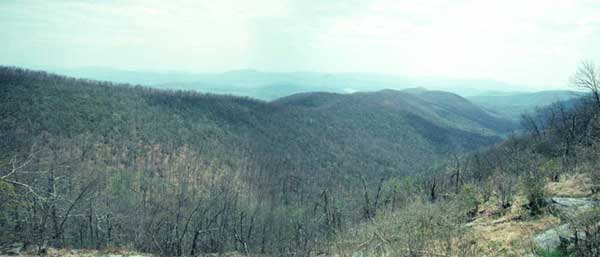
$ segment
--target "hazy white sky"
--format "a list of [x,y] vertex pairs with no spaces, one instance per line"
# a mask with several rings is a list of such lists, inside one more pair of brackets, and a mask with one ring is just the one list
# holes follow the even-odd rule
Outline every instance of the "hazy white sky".
[[459,78],[489,78],[527,86],[538,89],[564,86],[580,61],[584,59],[600,60],[600,0],[524,0],[478,1],[398,0],[333,1],[321,0],[242,0],[180,1],[150,0],[138,1],[116,0],[89,1],[81,0],[1,0],[0,5],[0,64],[30,67],[73,67],[96,66],[124,69],[212,72],[246,68],[274,71],[373,72],[411,76],[425,76]]

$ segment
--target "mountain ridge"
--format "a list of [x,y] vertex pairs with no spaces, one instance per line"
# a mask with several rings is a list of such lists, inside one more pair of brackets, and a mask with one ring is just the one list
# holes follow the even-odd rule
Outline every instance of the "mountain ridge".
[[[51,71],[64,75],[99,80],[107,80],[122,83],[140,84],[165,89],[187,89],[213,93],[235,94],[243,96],[250,96],[267,100],[271,100],[295,93],[314,91],[344,92],[363,91],[374,91],[389,88],[400,90],[415,87],[425,87],[458,93],[464,96],[476,95],[492,88],[518,89],[521,87],[504,82],[488,79],[464,79],[421,77],[412,77],[397,75],[360,72],[322,72],[306,71],[272,72],[253,69],[242,69],[209,73],[179,72],[175,71],[167,72],[124,70],[95,67],[88,68],[51,69]],[[292,88],[284,89],[290,85]],[[275,89],[276,93],[271,92]]]
[[[299,247],[306,253],[327,245],[336,235],[381,215],[407,212],[408,217],[418,218],[423,211],[452,215],[457,233],[466,228],[463,224],[477,204],[478,187],[497,184],[489,179],[511,174],[497,166],[508,168],[514,177],[522,169],[535,172],[539,169],[510,164],[521,158],[540,160],[517,152],[533,138],[503,140],[514,128],[514,122],[493,115],[457,94],[420,88],[401,91],[388,89],[374,92],[336,93],[317,92],[296,94],[270,101],[227,95],[204,94],[193,91],[165,90],[66,77],[48,73],[0,66],[0,168],[10,179],[1,178],[0,186],[17,205],[0,205],[8,213],[28,215],[40,220],[46,214],[50,222],[21,224],[25,229],[15,229],[19,220],[10,218],[8,223],[0,223],[0,228],[13,231],[7,241],[27,240],[33,231],[41,231],[40,238],[60,247],[101,247],[117,241],[112,235],[119,235],[120,246],[132,243],[139,251],[177,255],[187,252],[211,253],[237,251],[245,244],[250,253],[278,253]],[[426,221],[429,227],[446,227],[443,216],[434,215]],[[562,152],[563,144],[530,145],[535,150],[553,149]],[[25,171],[11,172],[11,167],[18,167],[24,162]],[[37,200],[52,202],[46,205],[27,204]],[[173,233],[181,233],[178,241],[173,241]],[[404,219],[412,224],[422,224],[418,220]],[[71,211],[84,216],[69,216]],[[192,229],[181,232],[188,224]]]
[[[380,146],[362,140],[365,149],[374,147],[376,155],[367,154],[376,160],[389,158],[394,154],[389,151],[402,146],[402,140],[394,138],[395,133],[402,133],[404,140],[423,141],[420,145],[427,154],[419,154],[400,162],[405,164],[412,163],[408,159],[419,156],[438,155],[456,147],[470,149],[481,143],[487,144],[499,141],[502,135],[515,126],[511,122],[490,116],[472,104],[466,109],[459,110],[460,104],[440,105],[439,94],[448,99],[464,99],[459,96],[448,93],[427,93],[419,98],[402,91],[386,90],[369,93],[362,92],[350,94],[312,93],[289,96],[269,102],[249,98],[195,93],[180,91],[165,91],[121,84],[114,88],[110,82],[98,82],[10,68],[2,68],[6,81],[15,81],[22,84],[32,75],[38,79],[32,82],[36,87],[27,86],[19,88],[21,100],[13,106],[4,106],[8,113],[16,113],[22,102],[37,102],[47,106],[34,113],[39,121],[53,119],[62,120],[64,124],[74,125],[53,132],[59,134],[97,133],[98,128],[92,127],[93,122],[114,123],[114,129],[140,136],[140,132],[128,131],[128,127],[113,122],[123,122],[117,117],[129,117],[136,121],[156,119],[149,114],[143,113],[145,109],[169,122],[175,122],[180,127],[165,126],[166,131],[185,130],[191,131],[199,120],[214,133],[227,133],[229,139],[257,138],[258,143],[293,149],[296,155],[301,155],[304,150],[340,152],[338,146],[351,141],[353,137],[369,138],[374,142],[387,137]],[[289,99],[301,97],[314,103],[320,101],[327,106],[317,110],[292,104]],[[472,115],[448,115],[448,113],[473,111],[487,118],[482,120]],[[190,138],[203,137],[204,132],[194,135],[181,134],[176,141],[184,142]],[[137,115],[123,109],[128,104],[135,106]],[[6,96],[11,96],[16,88],[4,86]],[[294,137],[306,137],[309,141],[299,144],[295,142]],[[443,147],[433,147],[429,140],[444,142]],[[96,116],[95,121],[80,120],[80,118]],[[105,96],[109,95],[118,96],[120,103]],[[51,128],[57,124],[45,123],[39,126]],[[104,114],[92,114],[97,110],[107,109]],[[368,152],[356,151],[352,153],[361,156]],[[55,113],[45,113],[47,109],[60,110]],[[411,126],[411,119],[417,120],[419,125]],[[145,133],[147,138],[155,138],[156,135]],[[86,106],[82,99],[93,100]],[[423,131],[423,128],[429,128],[438,132]],[[323,99],[312,99],[316,94]],[[15,99],[6,99],[7,104]],[[33,90],[25,94],[22,90]],[[53,91],[47,91],[50,84]],[[76,102],[80,107],[72,107]],[[262,149],[267,146],[254,146]],[[44,94],[46,98],[37,98]],[[17,121],[24,118],[13,118]],[[95,94],[101,94],[91,98]]]
[[[500,142],[509,121],[491,117],[476,106],[439,102],[461,100],[452,94],[433,93],[419,97],[405,92],[389,90],[348,94],[318,93],[300,94],[271,102],[245,97],[197,93],[193,91],[160,90],[147,87],[71,78],[37,71],[0,67],[0,166],[31,158],[27,170],[45,171],[36,175],[19,177],[19,182],[34,187],[36,194],[47,194],[48,182],[68,201],[57,201],[53,206],[65,217],[70,203],[84,202],[73,207],[74,213],[98,213],[98,217],[120,217],[92,221],[127,240],[134,237],[140,251],[162,252],[158,247],[172,245],[172,227],[184,227],[181,217],[199,216],[193,219],[194,232],[220,225],[221,230],[194,236],[190,233],[184,234],[188,241],[204,242],[200,251],[211,252],[234,249],[239,245],[238,228],[251,226],[248,216],[260,212],[255,225],[263,237],[244,237],[251,251],[274,251],[309,244],[297,241],[298,224],[306,225],[311,246],[326,239],[333,230],[363,220],[361,209],[365,193],[376,193],[366,189],[388,178],[426,175],[435,163],[442,162],[453,154],[468,152]],[[76,235],[81,228],[76,218],[70,218],[59,230],[47,225],[48,240],[58,240],[55,234]],[[83,247],[98,242],[95,236],[84,239],[66,238],[55,245]],[[447,115],[453,112],[467,111],[472,109],[500,124],[488,124],[469,115]],[[17,238],[27,238],[39,224],[32,224],[13,234]],[[333,205],[324,207],[329,214],[323,216],[315,209],[330,201]],[[157,216],[167,224],[153,229],[151,223]],[[32,213],[28,208],[16,206],[16,210]],[[94,185],[89,197],[85,185]],[[97,230],[104,239],[109,233]],[[334,214],[343,218],[331,221]],[[195,213],[199,207],[205,215]],[[216,224],[206,224],[207,218]]]
[[536,108],[542,108],[547,106],[556,102],[566,102],[583,96],[586,94],[580,91],[562,90],[546,90],[548,91],[530,92],[517,92],[501,94],[486,94],[467,97],[468,100],[483,107],[491,112],[495,113],[509,119],[518,120],[522,114],[535,111]]

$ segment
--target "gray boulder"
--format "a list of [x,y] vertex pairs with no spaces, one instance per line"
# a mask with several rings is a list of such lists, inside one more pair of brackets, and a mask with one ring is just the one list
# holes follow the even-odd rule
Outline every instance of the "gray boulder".
[[534,242],[537,249],[545,251],[553,251],[558,249],[570,240],[574,239],[574,233],[571,228],[570,224],[565,224],[560,226],[546,231],[541,233],[534,236]]
[[593,199],[589,198],[574,198],[556,197],[552,197],[546,200],[547,204],[553,212],[563,217],[572,218],[583,211],[588,210],[594,207],[596,203]]
[[592,208],[596,204],[594,200],[590,198],[574,198],[556,197],[552,197],[551,200],[551,204],[554,204],[560,206],[571,208]]
[[574,244],[577,240],[585,238],[585,234],[580,232],[579,231],[576,235],[570,224],[564,224],[555,228],[547,230],[541,233],[534,236],[534,241],[536,249],[546,251],[555,251],[561,249],[567,249]]

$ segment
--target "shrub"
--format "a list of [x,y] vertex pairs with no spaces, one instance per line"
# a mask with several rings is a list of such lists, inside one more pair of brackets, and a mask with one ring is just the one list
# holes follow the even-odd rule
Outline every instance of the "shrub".
[[560,181],[560,169],[558,164],[556,160],[552,159],[542,165],[541,170],[544,175],[548,177],[551,181],[556,182]]
[[479,195],[477,191],[477,187],[469,184],[465,184],[460,192],[457,197],[459,209],[463,212],[468,220],[472,220],[476,215],[478,211],[479,207],[481,203],[479,199]]
[[496,171],[492,178],[492,184],[497,195],[499,200],[499,205],[500,209],[505,209],[511,206],[513,201],[514,195],[514,186],[516,182],[516,178],[513,175],[499,171]]
[[536,216],[542,213],[545,206],[545,178],[534,172],[530,172],[522,176],[521,183],[523,192],[528,202],[527,206],[532,216]]

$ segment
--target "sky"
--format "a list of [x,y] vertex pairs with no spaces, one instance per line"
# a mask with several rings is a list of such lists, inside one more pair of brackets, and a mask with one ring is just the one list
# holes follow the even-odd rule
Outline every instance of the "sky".
[[582,60],[600,60],[600,0],[479,0],[473,1],[409,0],[252,0],[188,0],[146,0],[142,1],[124,0],[0,0],[0,64],[36,68],[50,67],[55,68],[103,67],[132,70],[203,72],[220,72],[239,69],[254,69],[268,71],[364,72],[406,76],[491,79],[512,83],[531,89],[560,88],[568,85],[568,80]]

